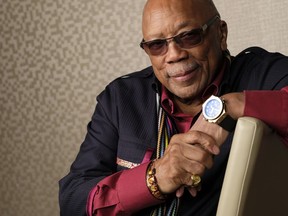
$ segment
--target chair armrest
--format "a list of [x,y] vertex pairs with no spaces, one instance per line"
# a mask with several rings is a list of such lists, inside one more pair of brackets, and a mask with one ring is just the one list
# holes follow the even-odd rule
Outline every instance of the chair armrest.
[[256,215],[267,216],[275,215],[279,216],[283,215],[287,215],[288,209],[288,174],[287,170],[288,164],[288,149],[281,141],[279,137],[274,131],[261,121],[255,118],[249,117],[243,117],[238,119],[233,139],[219,202],[217,212],[217,216],[245,216]]

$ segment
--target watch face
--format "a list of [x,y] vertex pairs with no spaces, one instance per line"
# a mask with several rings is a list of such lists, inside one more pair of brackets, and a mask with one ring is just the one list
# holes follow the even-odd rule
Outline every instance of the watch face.
[[223,106],[223,104],[220,98],[215,97],[208,100],[203,108],[203,114],[206,119],[214,119],[218,117],[222,112]]

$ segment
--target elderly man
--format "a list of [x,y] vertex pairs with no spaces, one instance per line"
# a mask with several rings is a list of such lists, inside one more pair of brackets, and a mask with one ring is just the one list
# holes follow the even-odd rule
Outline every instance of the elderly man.
[[249,48],[235,57],[231,57],[227,48],[227,25],[221,18],[216,8],[211,0],[148,0],[143,11],[143,39],[140,45],[149,56],[152,66],[141,71],[121,77],[112,82],[97,98],[98,102],[91,121],[88,126],[88,132],[69,174],[60,181],[60,199],[61,215],[132,215],[215,215],[236,120],[242,116],[251,116],[261,119],[275,129],[283,139],[283,144],[288,142],[288,117],[287,113],[288,101],[288,58],[280,54],[272,54],[260,48]]

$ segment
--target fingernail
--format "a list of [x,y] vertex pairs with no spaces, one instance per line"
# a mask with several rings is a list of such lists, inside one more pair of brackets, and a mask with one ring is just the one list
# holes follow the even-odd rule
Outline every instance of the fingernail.
[[216,156],[217,155],[220,153],[219,147],[215,146],[213,146],[213,152]]

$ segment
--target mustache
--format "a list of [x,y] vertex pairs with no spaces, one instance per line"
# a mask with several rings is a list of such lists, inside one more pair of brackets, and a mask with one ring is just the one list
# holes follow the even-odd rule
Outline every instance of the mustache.
[[178,63],[180,64],[175,64],[171,66],[168,68],[166,68],[166,72],[169,76],[173,76],[185,73],[185,72],[195,70],[199,65],[196,63]]

